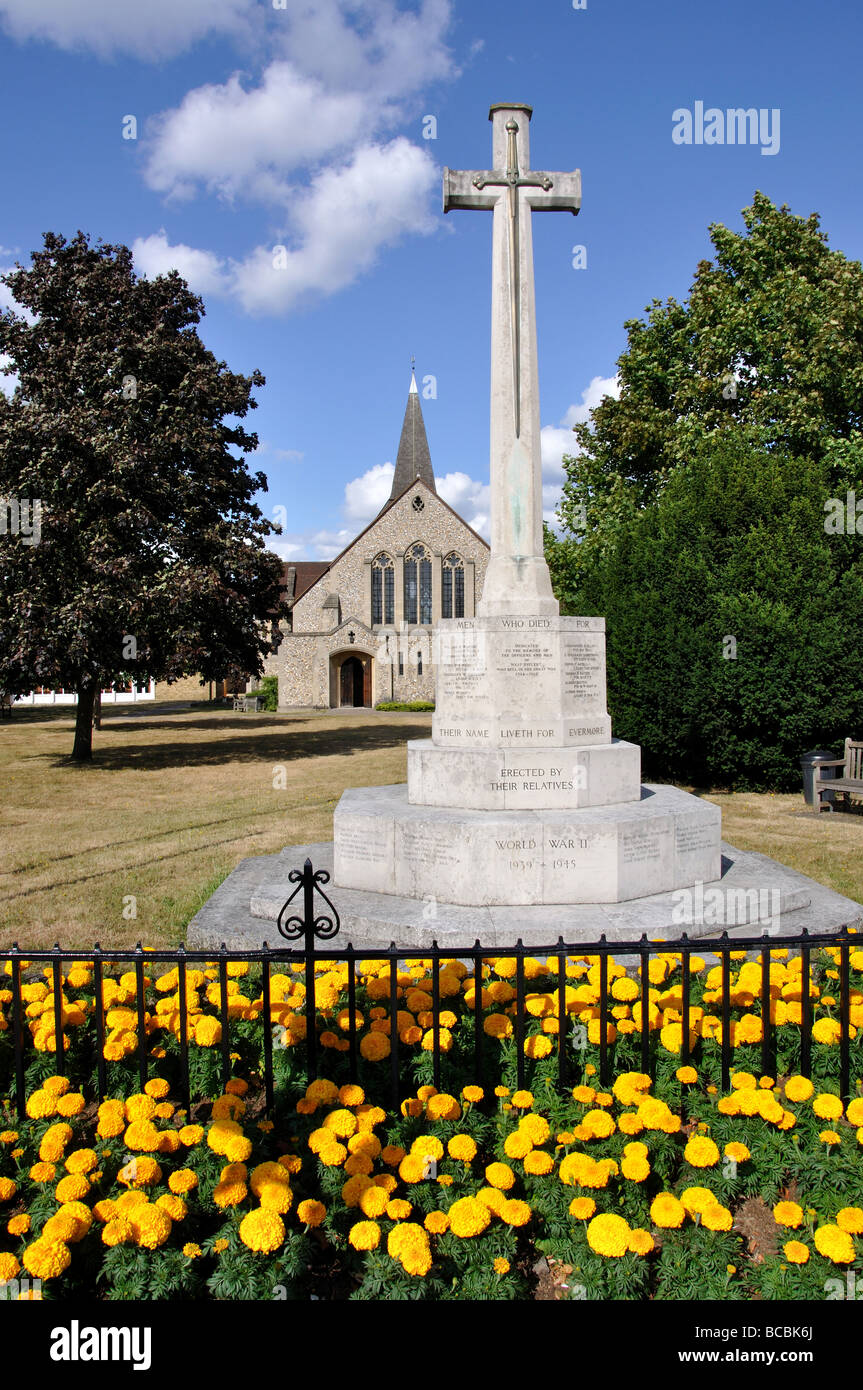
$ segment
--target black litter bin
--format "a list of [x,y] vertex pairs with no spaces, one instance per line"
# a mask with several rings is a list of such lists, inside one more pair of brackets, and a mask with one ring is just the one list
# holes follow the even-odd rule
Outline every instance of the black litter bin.
[[[826,763],[837,761],[835,752],[823,749],[815,749],[804,754],[800,761],[803,778],[803,784],[805,803],[815,810],[814,781],[816,768]],[[834,800],[834,792],[825,792],[821,798],[821,804],[829,803],[831,807]],[[824,768],[822,775],[824,779],[836,776],[836,768]]]

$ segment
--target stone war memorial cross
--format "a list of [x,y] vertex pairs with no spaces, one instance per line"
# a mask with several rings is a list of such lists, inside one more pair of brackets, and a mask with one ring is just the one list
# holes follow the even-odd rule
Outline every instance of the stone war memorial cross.
[[[493,210],[491,424],[490,448],[492,555],[475,617],[441,619],[436,630],[436,694],[431,737],[407,742],[407,784],[348,788],[335,809],[333,843],[289,847],[271,859],[265,880],[259,859],[245,860],[196,917],[188,940],[209,946],[225,939],[227,917],[234,923],[237,894],[248,893],[249,874],[259,882],[249,901],[248,921],[278,921],[285,905],[285,869],[310,858],[316,870],[333,871],[333,892],[345,936],[359,945],[415,948],[430,944],[512,948],[517,937],[527,944],[605,939],[677,938],[684,923],[693,935],[710,935],[723,920],[737,926],[761,920],[764,887],[809,927],[823,931],[859,915],[858,905],[759,855],[721,846],[721,808],[672,785],[641,784],[641,749],[612,735],[606,689],[605,618],[559,614],[543,552],[540,432],[531,220],[533,210],[580,210],[580,175],[531,171],[528,143],[529,105],[492,105],[494,169],[444,172],[444,208]],[[702,912],[698,903],[722,903],[719,918]]]
[[612,737],[606,692],[605,619],[560,615],[543,549],[540,426],[532,230],[533,211],[580,211],[581,173],[550,173],[531,169],[528,135],[531,106],[502,102],[491,107],[493,169],[443,172],[443,208],[493,211],[490,451],[492,553],[475,617],[438,623],[435,708],[431,738],[408,742],[408,785],[345,791],[334,817],[334,884],[410,900],[401,910],[421,929],[424,901],[540,910],[551,905],[621,902],[720,877],[719,809],[675,788],[642,788],[640,747]]
[[536,321],[532,239],[532,211],[567,211],[577,215],[581,205],[581,171],[554,174],[530,170],[529,127],[532,107],[521,104],[496,104],[488,115],[493,124],[493,170],[459,171],[443,169],[443,209],[493,210],[492,322],[491,339],[491,559],[478,612],[485,614],[524,612],[527,603],[535,613],[558,613],[543,552],[540,428]]

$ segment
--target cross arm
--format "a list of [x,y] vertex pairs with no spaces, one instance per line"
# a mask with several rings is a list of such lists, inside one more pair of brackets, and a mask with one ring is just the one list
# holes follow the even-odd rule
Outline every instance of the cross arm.
[[540,188],[524,188],[524,193],[533,211],[558,210],[570,211],[575,215],[579,212],[582,200],[581,177],[580,169],[568,173],[546,174],[542,172],[531,172],[530,179],[539,181],[546,179],[550,180],[552,188],[547,192]]
[[[452,209],[470,209],[493,210],[500,191],[500,175],[493,170],[475,171],[453,170],[445,167],[443,173],[443,210],[445,214]],[[473,182],[476,178],[491,183],[499,185],[493,189],[480,191]]]

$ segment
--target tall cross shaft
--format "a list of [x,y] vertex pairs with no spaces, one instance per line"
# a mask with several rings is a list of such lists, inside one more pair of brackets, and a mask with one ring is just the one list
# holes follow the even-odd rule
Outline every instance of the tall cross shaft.
[[498,104],[491,107],[494,169],[478,171],[443,170],[444,213],[454,209],[493,210],[490,463],[492,552],[478,613],[488,615],[526,613],[558,613],[543,552],[541,454],[535,302],[531,212],[561,210],[577,214],[581,205],[581,173],[542,173],[530,170],[529,123],[533,108],[520,104]]

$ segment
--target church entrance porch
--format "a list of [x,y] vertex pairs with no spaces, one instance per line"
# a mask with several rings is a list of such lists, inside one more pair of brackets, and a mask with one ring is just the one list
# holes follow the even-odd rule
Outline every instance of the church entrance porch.
[[353,652],[334,654],[331,659],[330,706],[338,708],[353,708],[372,707],[372,659],[369,655]]

